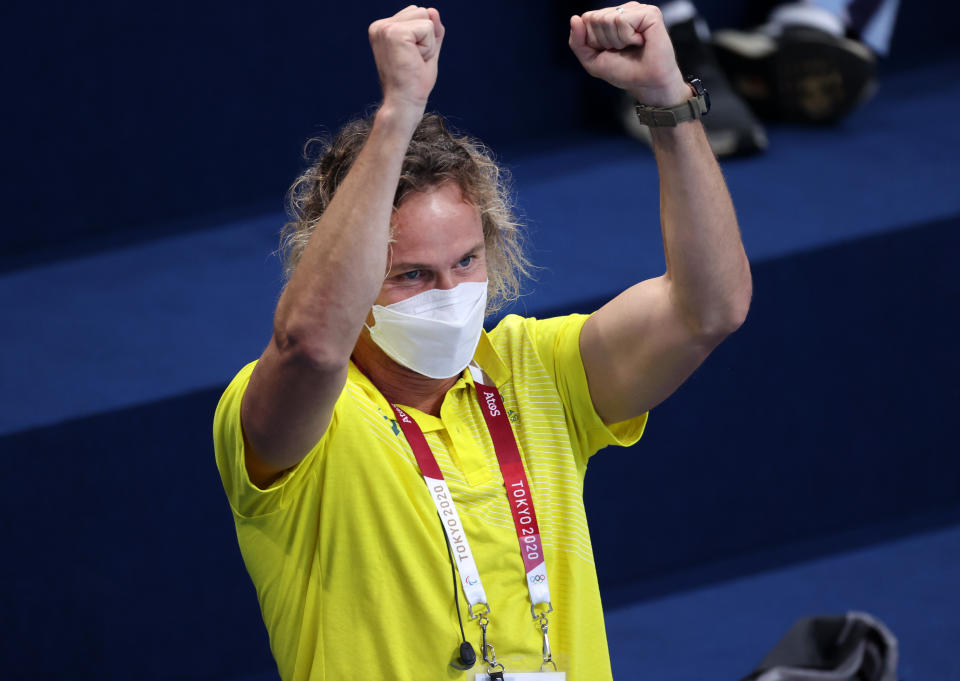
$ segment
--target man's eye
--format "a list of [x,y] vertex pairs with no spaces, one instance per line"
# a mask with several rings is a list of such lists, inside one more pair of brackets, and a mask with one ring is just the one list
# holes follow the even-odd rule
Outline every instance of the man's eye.
[[458,264],[462,267],[466,267],[470,265],[473,260],[474,260],[475,256],[471,255],[463,258]]
[[419,278],[421,274],[421,270],[410,270],[399,275],[401,279],[410,280],[414,280]]

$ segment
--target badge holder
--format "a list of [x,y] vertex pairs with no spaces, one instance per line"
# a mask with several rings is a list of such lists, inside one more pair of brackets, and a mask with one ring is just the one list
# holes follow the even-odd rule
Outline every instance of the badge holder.
[[548,621],[545,613],[540,613],[536,618],[543,635],[542,664],[539,672],[506,672],[502,664],[498,663],[493,645],[487,641],[487,628],[490,620],[485,616],[481,616],[479,621],[482,631],[482,646],[483,658],[487,665],[487,673],[477,673],[474,681],[566,681],[566,673],[558,671],[556,663],[553,659],[548,636]]
[[566,674],[563,672],[509,672],[497,671],[492,674],[482,673],[475,674],[475,681],[566,681]]

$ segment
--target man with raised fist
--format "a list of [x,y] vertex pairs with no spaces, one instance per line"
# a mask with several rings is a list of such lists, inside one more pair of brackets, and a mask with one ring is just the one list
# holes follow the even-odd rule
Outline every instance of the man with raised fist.
[[701,87],[682,78],[658,10],[636,2],[571,17],[569,44],[588,72],[634,94],[652,126],[661,184],[661,221],[668,268],[662,276],[635,284],[594,313],[539,320],[510,315],[485,333],[483,317],[515,297],[528,264],[520,246],[520,231],[497,165],[479,142],[449,131],[440,116],[423,113],[437,76],[444,30],[436,9],[410,6],[368,29],[384,97],[375,114],[347,125],[293,185],[283,244],[289,278],[274,315],[272,336],[261,357],[238,372],[221,399],[213,425],[217,462],[234,515],[240,548],[256,589],[280,674],[286,681],[359,679],[488,678],[599,680],[611,678],[599,592],[581,493],[589,456],[609,444],[632,445],[642,434],[648,410],[666,398],[747,315],[752,282],[729,195],[698,119],[708,107]]

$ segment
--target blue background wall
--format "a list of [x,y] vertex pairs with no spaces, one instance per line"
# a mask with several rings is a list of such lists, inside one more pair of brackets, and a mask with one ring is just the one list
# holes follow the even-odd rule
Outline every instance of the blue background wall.
[[[53,248],[93,235],[113,234],[113,242],[220,222],[224,218],[277,206],[297,168],[304,139],[334,128],[379,97],[365,30],[371,21],[393,11],[395,5],[381,1],[362,3],[290,2],[279,5],[212,1],[159,6],[112,2],[79,5],[63,2],[16,3],[5,9],[5,156],[14,182],[4,182],[2,200],[7,212],[0,241],[4,255]],[[532,1],[439,4],[452,39],[444,45],[444,69],[431,104],[497,147],[556,143],[590,124],[610,123],[587,105],[582,93],[601,98],[606,91],[584,78],[566,46],[566,17],[591,3]],[[956,15],[950,3],[927,3],[904,10],[894,38],[892,68],[935,59],[950,50]],[[713,26],[731,25],[757,14],[758,2],[725,3],[700,2]]]
[[[18,679],[270,679],[274,674],[252,587],[243,568],[212,457],[209,427],[215,402],[230,376],[264,347],[281,279],[275,249],[283,192],[299,168],[303,139],[330,130],[378,97],[366,38],[368,22],[397,8],[374,2],[335,8],[329,3],[167,6],[43,4],[6,8],[7,165],[0,256],[0,383],[4,394],[0,420],[0,527],[5,557],[0,566],[0,677]],[[953,6],[904,7],[878,98],[837,127],[820,131],[772,125],[767,155],[723,164],[755,273],[755,299],[749,320],[671,400],[655,411],[640,446],[598,455],[587,478],[586,496],[618,677],[696,678],[744,675],[792,619],[822,608],[877,611],[903,637],[907,678],[956,679],[949,652],[959,638],[960,468],[953,436],[960,399],[956,324],[960,130],[950,120],[960,98],[948,85],[960,70]],[[494,146],[515,176],[520,206],[530,224],[533,259],[543,267],[515,312],[540,315],[590,310],[637,279],[661,273],[663,261],[656,219],[655,167],[648,150],[618,134],[605,107],[610,91],[581,77],[565,45],[565,3],[440,4],[448,34],[433,106]],[[693,619],[716,622],[724,648],[686,644]],[[703,8],[715,27],[751,15],[750,6],[719,3]],[[942,112],[942,119],[918,121],[917,111]]]

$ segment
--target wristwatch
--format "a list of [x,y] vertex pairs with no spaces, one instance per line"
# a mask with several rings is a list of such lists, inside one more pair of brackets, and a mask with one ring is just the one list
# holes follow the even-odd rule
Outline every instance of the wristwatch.
[[640,123],[649,127],[674,127],[683,122],[699,119],[710,111],[710,98],[700,79],[693,76],[687,76],[686,81],[694,90],[694,96],[678,105],[667,107],[654,107],[638,103],[635,108]]

